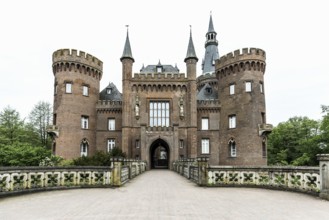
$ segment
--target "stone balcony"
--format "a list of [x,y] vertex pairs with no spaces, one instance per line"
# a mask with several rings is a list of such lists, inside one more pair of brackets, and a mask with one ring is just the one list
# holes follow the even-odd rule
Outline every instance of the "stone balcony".
[[52,136],[59,137],[59,130],[58,126],[54,125],[50,125],[48,126],[47,127],[47,133],[51,135]]
[[271,133],[273,129],[273,125],[271,124],[258,124],[259,137],[260,136],[267,135]]

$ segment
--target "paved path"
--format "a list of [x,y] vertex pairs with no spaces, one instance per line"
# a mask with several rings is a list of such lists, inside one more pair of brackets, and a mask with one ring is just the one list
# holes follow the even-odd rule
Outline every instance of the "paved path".
[[153,170],[145,173],[132,180],[123,187],[111,189],[81,189],[46,192],[25,195],[0,199],[0,220],[15,219],[34,220],[43,219],[128,219],[233,219],[329,219],[329,202],[315,197],[304,194],[252,188],[206,188],[200,187],[171,171],[165,170]]

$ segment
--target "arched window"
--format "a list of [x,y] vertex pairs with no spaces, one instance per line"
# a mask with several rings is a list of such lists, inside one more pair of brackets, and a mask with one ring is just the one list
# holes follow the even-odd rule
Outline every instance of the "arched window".
[[237,150],[236,143],[233,138],[231,138],[228,143],[230,155],[230,157],[236,157],[237,155]]
[[85,137],[81,142],[80,147],[80,153],[81,157],[84,156],[88,156],[88,153],[89,143]]

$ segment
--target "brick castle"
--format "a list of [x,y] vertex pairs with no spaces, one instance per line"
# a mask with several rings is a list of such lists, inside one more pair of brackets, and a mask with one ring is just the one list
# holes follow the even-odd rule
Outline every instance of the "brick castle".
[[184,60],[186,64],[186,73],[181,73],[177,66],[159,64],[143,66],[139,73],[133,73],[133,57],[128,32],[123,53],[120,59],[122,63],[122,94],[112,82],[107,87],[100,91],[99,85],[103,73],[102,69],[103,65],[102,61],[91,55],[81,51],[65,49],[58,50],[53,53],[53,71],[55,79],[54,90],[54,124],[49,131],[53,138],[53,149],[54,153],[68,159],[83,156],[91,155],[98,151],[109,151],[114,147],[119,147],[131,158],[147,160],[149,168],[170,168],[173,161],[182,158],[193,158],[201,156],[208,156],[210,164],[217,165],[267,165],[266,137],[273,127],[266,123],[264,76],[266,64],[265,59],[265,51],[255,48],[246,48],[219,57],[217,35],[210,15],[209,27],[206,34],[205,53],[202,63],[202,74],[197,77],[197,65],[198,61],[193,44],[192,33],[190,34],[186,56]]

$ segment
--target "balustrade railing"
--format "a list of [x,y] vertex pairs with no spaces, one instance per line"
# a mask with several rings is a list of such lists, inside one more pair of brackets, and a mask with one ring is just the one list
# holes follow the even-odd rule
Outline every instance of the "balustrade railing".
[[300,167],[278,166],[261,166],[257,167],[245,166],[209,166],[208,162],[208,158],[202,157],[194,159],[184,159],[173,162],[173,170],[191,180],[201,186],[244,186],[280,189],[303,192],[316,194],[325,199],[329,200],[329,154],[317,155],[320,162],[320,167]]
[[89,166],[75,167],[0,167],[0,197],[12,194],[47,190],[58,189],[64,189],[84,187],[105,187],[120,186],[136,176],[146,171],[146,162],[137,160],[129,160],[130,165],[123,165],[124,161],[121,159],[113,158],[113,165],[108,167]]

